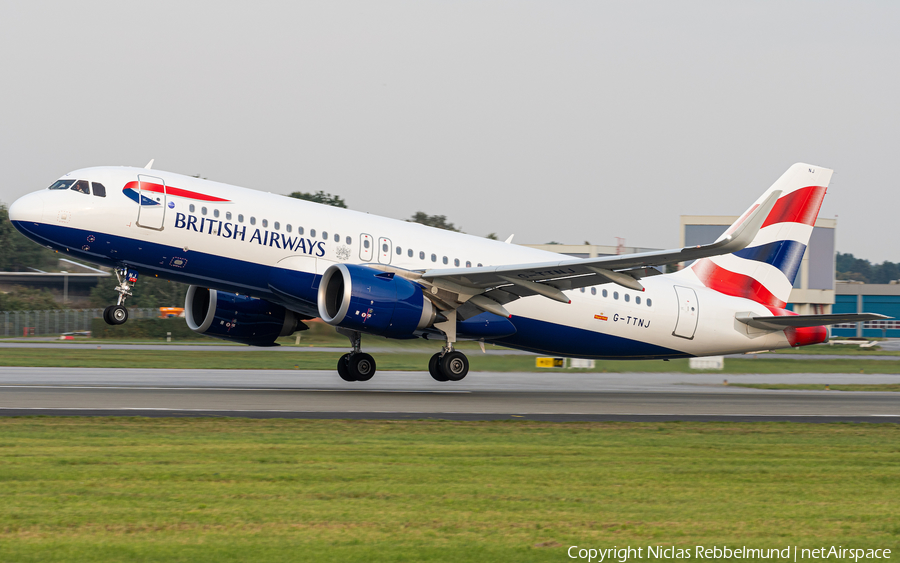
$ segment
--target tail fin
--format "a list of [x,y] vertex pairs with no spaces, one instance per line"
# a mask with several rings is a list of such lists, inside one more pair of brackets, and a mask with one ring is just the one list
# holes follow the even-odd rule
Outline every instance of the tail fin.
[[799,163],[792,166],[722,235],[721,239],[736,229],[761,202],[773,191],[781,191],[781,195],[767,217],[753,241],[744,249],[731,254],[698,260],[690,268],[704,285],[725,294],[747,298],[771,307],[784,308],[788,299],[833,171],[815,166]]

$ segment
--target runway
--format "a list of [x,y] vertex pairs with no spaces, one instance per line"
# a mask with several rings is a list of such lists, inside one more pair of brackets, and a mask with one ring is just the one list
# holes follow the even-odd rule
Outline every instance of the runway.
[[229,416],[263,418],[325,418],[388,419],[433,418],[467,420],[615,420],[802,421],[900,422],[900,394],[886,392],[774,391],[734,387],[733,383],[860,383],[897,383],[900,379],[897,375],[853,374],[728,375],[730,385],[724,386],[722,374],[594,373],[499,373],[473,372],[461,383],[438,383],[425,372],[380,372],[367,383],[344,383],[332,371],[266,370],[176,370],[1,367],[0,372],[0,415],[181,416]]

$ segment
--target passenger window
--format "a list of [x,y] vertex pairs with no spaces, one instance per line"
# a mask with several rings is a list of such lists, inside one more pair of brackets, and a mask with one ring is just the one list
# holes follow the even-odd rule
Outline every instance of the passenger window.
[[345,243],[348,245],[350,245],[352,241],[350,236],[347,236],[345,240]]
[[457,257],[457,259],[454,259],[454,265],[457,267],[459,267],[460,263],[460,261]]
[[256,220],[255,217],[251,216],[250,219],[250,223],[251,225],[255,225],[256,224]]
[[580,292],[582,293],[586,293],[584,292],[586,291],[584,287],[582,287],[581,289],[580,287]]
[[[244,221],[244,216],[241,214],[239,214],[237,220],[238,218],[238,222],[241,223]],[[193,206],[190,207],[193,208]]]
[[367,249],[370,247],[370,242],[368,238],[365,238],[363,244],[364,248]]
[[424,251],[420,251],[419,253],[419,257],[422,261],[423,260],[425,259],[425,255]]
[[207,209],[206,207],[202,207],[201,210],[201,214],[205,216],[207,213]]
[[193,213],[194,211],[195,213],[195,206],[194,204],[190,204],[189,207],[189,212]]
[[106,197],[106,192],[105,187],[101,184],[96,182],[92,182],[93,195],[99,197]]
[[630,294],[624,294],[624,300],[625,302],[629,302],[630,300]]
[[268,227],[268,223],[267,219],[263,219],[261,224],[262,224],[263,229]]
[[444,256],[442,260],[443,264],[448,264],[448,257]]
[[638,305],[642,304],[641,303],[641,298],[640,296],[636,296],[635,299],[635,303]]
[[214,209],[213,212],[214,217],[218,218],[220,214],[219,210],[218,209]]
[[652,306],[652,300],[649,298],[647,298],[646,301],[646,303],[648,307]]
[[432,262],[436,262],[437,261],[437,257],[436,254],[432,254],[431,256],[431,260]]
[[90,195],[90,190],[88,182],[83,180],[79,180],[72,186],[71,190],[78,192],[83,194]]
[[596,295],[596,288],[594,287],[591,288],[591,293],[592,295]]
[[334,242],[339,243],[340,239],[340,236],[337,234],[335,234],[334,237]]
[[606,298],[607,296],[608,298],[608,291],[605,289],[603,289],[602,292],[602,297]]
[[54,190],[68,190],[75,181],[76,180],[58,180],[47,189]]
[[322,238],[327,241],[328,239],[328,233],[325,231],[323,231],[322,234]]
[[478,267],[482,267],[482,263],[478,263],[477,266]]
[[402,250],[400,246],[397,246],[396,249],[396,254],[399,255],[397,256],[402,255]]
[[613,298],[614,300],[618,300],[619,296],[618,292],[616,291],[617,292],[613,292]]
[[275,230],[280,230],[280,224],[279,222],[275,222],[274,225],[273,224]]
[[299,235],[303,235],[304,233],[304,229],[302,226],[298,226],[297,231],[297,232]]
[[232,213],[230,212],[226,212],[225,218],[229,221],[232,219]]
[[315,229],[311,229],[310,231],[310,235],[311,237],[315,237],[316,235],[316,231]]
[[388,244],[384,243],[382,247],[382,252],[384,253],[388,253],[389,251],[389,249]]
[[408,257],[412,258],[414,253],[413,249],[409,248],[407,252]]
[[471,263],[472,262],[468,261],[467,260],[465,264],[467,268],[470,268],[471,267]]
[[293,232],[292,231],[292,227],[290,224],[286,224],[285,227],[286,231],[289,233]]

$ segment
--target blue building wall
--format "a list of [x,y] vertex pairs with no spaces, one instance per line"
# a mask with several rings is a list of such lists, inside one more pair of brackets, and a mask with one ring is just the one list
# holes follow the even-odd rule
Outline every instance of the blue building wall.
[[[900,338],[900,295],[862,295],[840,294],[835,296],[835,303],[832,308],[833,313],[837,314],[858,312],[857,305],[857,299],[862,298],[862,312],[876,313],[896,318],[884,321],[871,321],[864,323],[862,336],[868,338],[879,337]],[[836,325],[830,330],[833,337],[851,337],[857,335],[857,329],[855,324],[850,326],[844,325]]]

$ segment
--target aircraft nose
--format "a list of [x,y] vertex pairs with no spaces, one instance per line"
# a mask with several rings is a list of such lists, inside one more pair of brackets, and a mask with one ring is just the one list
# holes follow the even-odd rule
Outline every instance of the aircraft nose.
[[43,217],[43,211],[44,203],[40,193],[32,193],[21,197],[11,204],[8,210],[9,218],[14,224],[17,222],[41,222]]

